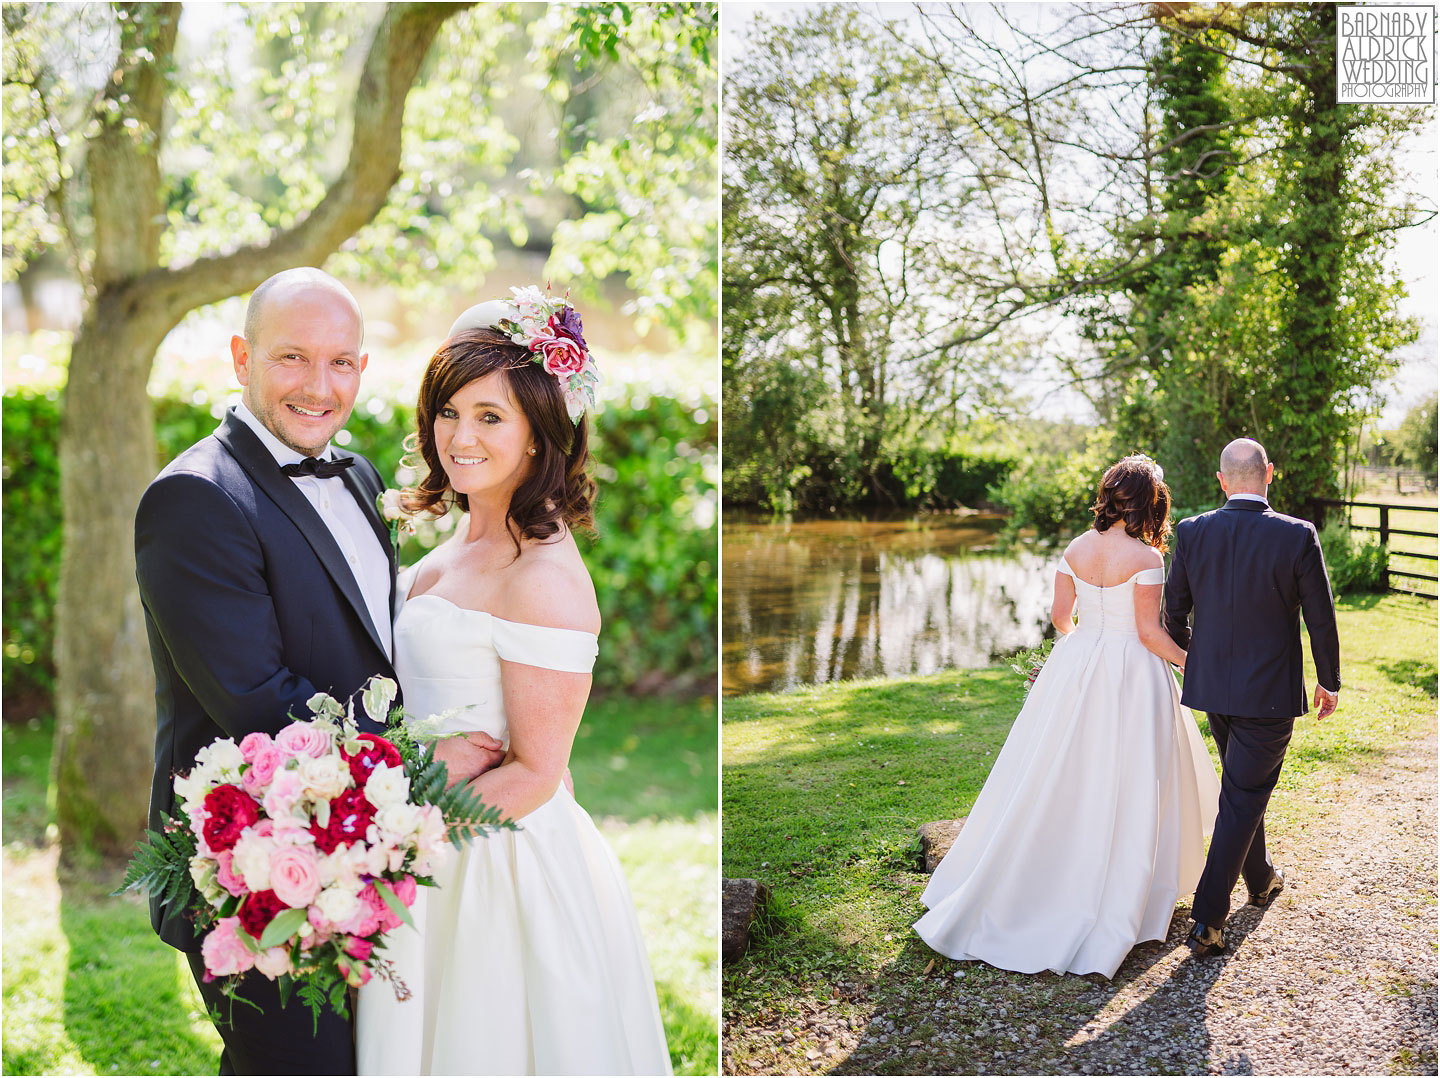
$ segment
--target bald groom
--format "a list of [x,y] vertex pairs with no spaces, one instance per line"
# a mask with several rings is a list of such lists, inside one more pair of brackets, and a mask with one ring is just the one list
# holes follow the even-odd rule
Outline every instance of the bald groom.
[[1273,866],[1265,842],[1263,815],[1278,778],[1296,717],[1307,713],[1300,628],[1302,611],[1317,672],[1314,700],[1322,719],[1336,709],[1340,684],[1338,639],[1333,601],[1316,528],[1311,522],[1276,513],[1266,497],[1275,469],[1258,441],[1237,438],[1224,448],[1216,476],[1228,499],[1223,507],[1180,522],[1176,527],[1174,556],[1165,588],[1165,624],[1171,636],[1187,653],[1182,703],[1205,712],[1222,759],[1221,798],[1209,852],[1191,910],[1195,923],[1187,941],[1196,955],[1204,958],[1225,950],[1224,927],[1235,882],[1243,875],[1252,905],[1267,907],[1284,887],[1283,874]]

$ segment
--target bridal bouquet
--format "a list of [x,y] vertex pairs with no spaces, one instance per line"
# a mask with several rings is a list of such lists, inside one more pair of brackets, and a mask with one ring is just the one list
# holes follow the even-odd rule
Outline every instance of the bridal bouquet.
[[403,711],[390,708],[397,692],[394,680],[373,676],[360,693],[363,708],[373,721],[389,724],[390,738],[358,732],[352,708],[321,692],[306,702],[312,718],[294,721],[272,737],[264,733],[216,740],[201,750],[190,773],[174,780],[184,818],[169,818],[161,832],[148,831],[128,869],[121,891],[141,890],[191,911],[204,936],[201,952],[208,976],[227,979],[227,991],[250,969],[278,983],[282,1002],[296,989],[317,1018],[326,1002],[343,1016],[348,986],[364,985],[375,973],[391,981],[399,999],[410,994],[381,955],[386,933],[413,921],[409,912],[419,885],[433,885],[432,872],[466,839],[507,825],[463,784],[446,790],[447,770],[404,723]]
[[1016,661],[1011,663],[1011,669],[1025,678],[1025,694],[1026,698],[1040,673],[1055,643],[1054,639],[1046,639],[1036,648],[1023,650],[1014,656]]

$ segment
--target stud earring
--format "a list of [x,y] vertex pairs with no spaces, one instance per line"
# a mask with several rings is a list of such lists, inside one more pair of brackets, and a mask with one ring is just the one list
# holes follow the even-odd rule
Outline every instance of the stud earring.
[[530,447],[527,451],[529,455],[534,456],[537,451],[535,447]]

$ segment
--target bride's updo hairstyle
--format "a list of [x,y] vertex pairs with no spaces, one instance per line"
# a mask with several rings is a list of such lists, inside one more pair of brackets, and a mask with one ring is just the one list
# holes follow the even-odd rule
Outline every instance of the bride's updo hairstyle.
[[593,503],[597,488],[589,473],[588,422],[584,416],[572,424],[558,380],[532,359],[530,352],[496,329],[476,328],[459,331],[444,342],[430,361],[422,381],[416,408],[416,430],[405,442],[417,471],[429,469],[417,485],[402,492],[401,503],[406,512],[442,515],[453,503],[468,512],[468,497],[451,490],[434,442],[434,423],[439,412],[454,395],[470,383],[498,370],[504,372],[511,394],[529,422],[537,453],[530,459],[530,475],[514,490],[505,523],[513,526],[512,537],[545,540],[566,528],[593,534]]
[[1092,508],[1095,530],[1102,533],[1119,522],[1127,534],[1142,541],[1164,553],[1168,549],[1167,540],[1171,532],[1169,516],[1171,497],[1163,478],[1163,472],[1155,461],[1142,455],[1131,455],[1115,463],[1103,475],[1096,501]]

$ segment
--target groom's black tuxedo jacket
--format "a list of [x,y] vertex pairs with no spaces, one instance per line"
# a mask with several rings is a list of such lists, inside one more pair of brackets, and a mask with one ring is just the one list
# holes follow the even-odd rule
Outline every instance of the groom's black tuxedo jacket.
[[[277,732],[294,717],[309,718],[306,701],[319,690],[344,701],[376,673],[394,678],[394,669],[369,618],[360,588],[325,523],[253,431],[230,411],[217,431],[178,456],[147,488],[135,517],[137,574],[156,679],[157,724],[149,825],[158,830],[162,812],[179,813],[173,797],[173,775],[188,771],[201,747],[226,735],[238,741],[251,731]],[[395,564],[388,531],[374,504],[383,487],[377,470],[358,456],[341,478],[370,519],[377,540],[390,555],[390,604],[394,608]],[[152,900],[152,923],[164,941],[182,950],[197,951],[200,943],[188,921]],[[361,728],[376,729],[361,713]]]
[[1296,717],[1308,711],[1299,623],[1302,609],[1320,684],[1337,692],[1340,686],[1338,637],[1333,602],[1318,537],[1313,523],[1274,512],[1265,503],[1232,498],[1224,507],[1180,522],[1175,530],[1175,548],[1165,588],[1165,624],[1173,640],[1188,651],[1182,701],[1191,708],[1235,717],[1264,718]]

